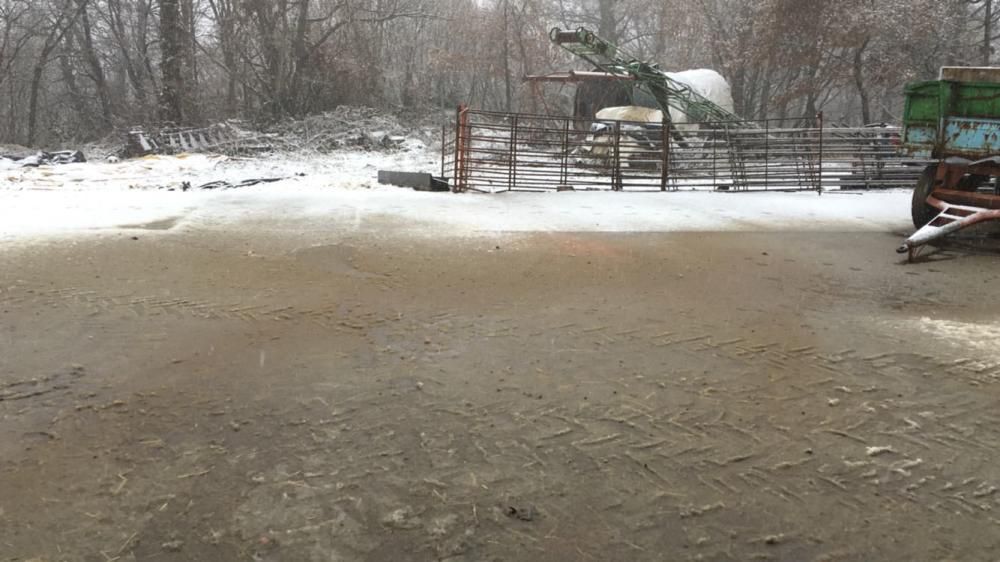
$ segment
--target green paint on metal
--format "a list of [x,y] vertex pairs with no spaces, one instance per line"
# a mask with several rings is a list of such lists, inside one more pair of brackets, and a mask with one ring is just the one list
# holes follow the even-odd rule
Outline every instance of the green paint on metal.
[[940,80],[910,84],[905,89],[906,99],[904,113],[903,148],[909,154],[941,158],[956,156],[974,159],[1000,154],[1000,83],[974,82],[963,82]]

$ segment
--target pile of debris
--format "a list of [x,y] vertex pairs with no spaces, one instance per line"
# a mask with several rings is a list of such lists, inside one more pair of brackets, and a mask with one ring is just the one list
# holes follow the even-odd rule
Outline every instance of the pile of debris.
[[[241,188],[282,181],[289,178],[283,177],[269,177],[265,178],[254,178],[237,181],[215,180],[196,186],[187,181],[181,182],[180,191],[188,191],[193,189],[206,190],[210,190],[217,189],[224,190]],[[159,189],[164,189],[175,192],[176,188],[171,186],[163,186]],[[305,174],[300,173],[295,175],[302,178]]]
[[66,150],[62,151],[49,152],[41,151],[30,155],[16,154],[0,154],[0,168],[7,167],[37,167],[45,165],[52,165],[76,163],[82,163],[88,161],[83,153],[77,150]]
[[333,111],[309,116],[301,119],[277,124],[268,131],[283,139],[291,147],[319,152],[327,152],[348,148],[371,150],[391,150],[400,148],[413,131],[401,124],[396,117],[368,107],[339,106]]
[[304,150],[325,153],[343,149],[357,149],[381,151],[391,151],[401,148],[414,131],[389,114],[371,108],[340,106],[336,110],[289,121],[280,122],[262,131],[257,131],[242,121],[228,121],[201,128],[175,128],[152,130],[133,128],[127,134],[123,155],[127,157],[188,152],[208,152],[229,155],[241,155],[268,152]]

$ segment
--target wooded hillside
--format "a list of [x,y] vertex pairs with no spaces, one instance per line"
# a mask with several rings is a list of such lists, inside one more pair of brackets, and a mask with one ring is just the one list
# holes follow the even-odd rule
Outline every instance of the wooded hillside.
[[36,145],[98,138],[124,126],[169,122],[198,124],[230,118],[270,120],[327,110],[344,103],[423,111],[465,103],[487,109],[570,112],[571,87],[534,89],[521,80],[522,76],[581,66],[548,42],[548,28],[586,26],[672,71],[706,66],[719,71],[732,83],[737,112],[749,118],[807,115],[823,109],[831,120],[857,124],[898,118],[904,82],[933,78],[942,64],[990,64],[999,8],[985,0],[0,0],[0,142]]

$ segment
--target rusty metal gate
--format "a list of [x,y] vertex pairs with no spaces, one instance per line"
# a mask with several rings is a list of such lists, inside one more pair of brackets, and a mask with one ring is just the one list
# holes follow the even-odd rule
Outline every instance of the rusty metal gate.
[[517,190],[658,190],[705,189],[739,191],[853,189],[908,187],[914,185],[925,163],[897,156],[898,127],[832,127],[825,124],[821,115],[813,119],[762,120],[750,127],[744,122],[705,122],[694,124],[651,123],[624,121],[591,121],[564,117],[471,110],[463,107],[457,111],[455,124],[442,128],[441,176],[449,178],[454,191],[495,192]]

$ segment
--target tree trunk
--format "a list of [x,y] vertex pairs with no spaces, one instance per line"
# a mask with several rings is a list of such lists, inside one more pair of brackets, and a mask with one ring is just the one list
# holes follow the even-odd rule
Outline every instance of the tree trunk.
[[863,73],[864,53],[871,39],[866,37],[860,46],[855,51],[853,65],[853,76],[856,88],[858,92],[861,107],[862,119],[862,124],[867,124],[872,123],[870,96],[866,87]]
[[60,14],[53,23],[50,31],[46,38],[41,51],[32,70],[32,78],[30,86],[28,122],[27,129],[27,146],[33,146],[36,140],[37,132],[38,104],[44,70],[54,49],[62,40],[68,30],[74,23],[80,11],[75,12],[71,19],[63,25],[66,15],[73,4],[67,2],[64,12]]
[[615,6],[616,0],[598,0],[599,22],[598,35],[605,39],[614,43],[618,43],[617,28],[617,24],[615,14]]
[[[250,8],[255,15],[258,38],[261,44],[263,73],[261,80],[263,88],[263,104],[265,111],[275,118],[281,116],[284,112],[282,96],[283,92],[282,61],[277,18],[284,18],[284,8],[286,3],[282,0],[276,3],[272,0],[254,0]],[[272,11],[272,5],[277,9]]]
[[50,45],[46,44],[39,56],[33,69],[30,90],[27,136],[25,145],[29,147],[34,147],[36,139],[36,135],[38,104],[43,73],[51,51]]
[[[147,103],[147,93],[144,76],[141,68],[133,55],[133,45],[128,39],[120,0],[109,0],[107,4],[109,17],[109,24],[114,34],[118,49],[121,55],[126,75],[130,84],[139,108],[144,108]],[[139,58],[145,54],[141,49],[144,42],[142,31],[145,21],[143,17],[143,3],[139,2],[138,8],[140,15],[138,34]]]
[[195,48],[196,35],[194,7],[191,0],[179,0],[181,18],[179,28],[182,62],[182,73],[185,89],[181,99],[183,105],[182,112],[185,121],[189,123],[199,121],[201,117],[199,113],[198,96],[199,91],[197,61],[195,54]]
[[503,0],[502,5],[502,14],[503,20],[502,31],[503,35],[502,39],[503,43],[502,50],[504,81],[504,92],[505,96],[504,101],[505,107],[505,111],[512,112],[512,81],[510,64],[509,41],[508,35],[509,23],[509,15],[510,9],[508,0]]
[[[517,11],[517,16],[513,21],[514,25],[517,30],[518,50],[521,62],[521,76],[531,74],[532,68],[529,67],[530,59],[527,52],[524,30],[525,4],[522,4],[521,9]],[[530,96],[531,104],[531,112],[537,114],[538,110],[537,106],[540,95],[537,91],[533,91],[533,95]]]
[[0,140],[11,142],[16,142],[18,131],[18,122],[16,118],[18,114],[17,97],[15,87],[15,80],[8,81],[9,90],[8,123],[6,135],[0,133]]
[[309,27],[309,0],[300,0],[296,23],[295,35],[293,39],[294,65],[288,95],[294,112],[303,111],[308,103],[303,91],[303,82],[309,71],[309,47],[307,43],[307,34]]
[[160,117],[162,121],[179,124],[184,121],[182,98],[184,84],[182,64],[182,44],[183,31],[180,17],[179,0],[159,0],[160,12],[161,60],[162,82],[160,100]]
[[98,99],[101,109],[102,125],[101,129],[103,133],[110,129],[112,121],[112,110],[110,102],[110,96],[104,71],[94,45],[92,31],[87,9],[89,0],[77,0],[80,22],[80,38],[85,60],[90,70],[90,76],[95,85]]
[[984,0],[984,33],[983,42],[981,46],[981,64],[984,66],[989,66],[991,61],[992,49],[993,9],[992,0]]
[[212,12],[226,74],[226,88],[225,113],[227,117],[235,117],[239,112],[238,99],[239,93],[239,82],[237,78],[237,69],[238,65],[236,48],[236,7],[228,0],[208,0]]
[[661,63],[666,59],[666,31],[670,22],[668,9],[671,8],[666,0],[660,0],[658,4],[658,9],[656,15],[656,23],[653,54],[653,61]]
[[227,47],[222,57],[227,70],[226,89],[226,112],[229,117],[235,116],[238,111],[237,99],[238,93],[238,83],[235,75],[236,69],[236,61],[235,54]]
[[61,55],[59,58],[60,69],[70,97],[70,103],[84,127],[88,127],[92,124],[90,118],[88,109],[85,103],[84,96],[80,89],[76,77],[76,73],[71,56],[75,49],[74,35],[70,33],[65,35]]

